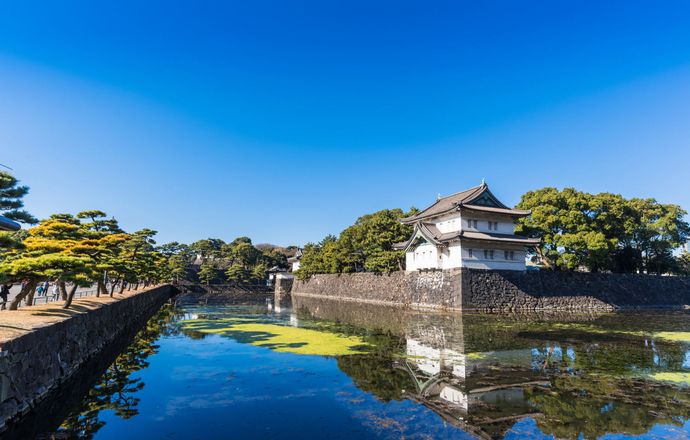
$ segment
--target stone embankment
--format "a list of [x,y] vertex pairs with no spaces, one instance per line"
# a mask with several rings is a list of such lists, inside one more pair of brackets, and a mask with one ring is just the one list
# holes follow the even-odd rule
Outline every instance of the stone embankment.
[[295,281],[292,291],[293,296],[312,297],[423,308],[438,308],[452,310],[472,310],[493,312],[529,310],[549,310],[602,311],[626,309],[666,308],[681,309],[690,306],[690,278],[627,274],[602,274],[541,271],[493,271],[470,269],[456,269],[443,271],[417,272],[397,272],[387,275],[364,273],[334,275],[330,274],[313,275],[308,281]]
[[118,337],[123,331],[149,317],[169,299],[174,290],[171,286],[165,285],[109,297],[92,297],[75,300],[70,310],[63,310],[60,304],[29,307],[0,314],[0,430],[4,429],[6,423],[25,414],[61,383],[70,378],[85,362]]
[[472,309],[492,311],[539,310],[603,310],[660,308],[669,309],[682,309],[690,304],[690,278],[633,274],[594,273],[540,271],[519,272],[515,271],[496,271],[464,270],[462,276],[463,309]]
[[292,290],[292,295],[319,297],[384,305],[399,305],[424,308],[460,309],[462,305],[461,301],[460,270],[447,270],[428,272],[394,272],[390,274],[357,273],[349,274],[322,274],[314,275],[307,281],[295,280]]

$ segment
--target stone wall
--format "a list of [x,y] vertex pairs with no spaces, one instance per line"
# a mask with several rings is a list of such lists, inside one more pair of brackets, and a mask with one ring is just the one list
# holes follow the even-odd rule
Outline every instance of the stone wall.
[[290,295],[294,282],[294,275],[289,275],[277,274],[275,279],[274,294],[276,298],[280,298],[285,297]]
[[[171,296],[172,290],[171,286],[163,286],[131,294],[120,300],[103,304],[84,312],[71,314],[62,319],[0,343],[0,430],[4,429],[6,423],[25,414],[61,383],[68,379],[89,359],[100,351],[131,326],[138,324],[152,315]],[[42,311],[39,313],[59,313],[57,306],[55,311]],[[77,299],[75,306],[80,303]]]
[[492,311],[521,310],[527,309],[536,310],[561,309],[574,310],[602,310],[648,308],[682,308],[690,303],[690,277],[673,277],[633,274],[610,274],[539,271],[496,271],[464,270],[462,276],[462,298],[463,308]]
[[444,271],[424,272],[397,272],[387,275],[364,273],[334,275],[330,274],[313,275],[308,281],[295,281],[292,292],[293,296],[326,298],[367,303],[463,310],[495,311],[554,310],[604,311],[618,309],[651,308],[683,308],[690,305],[690,277],[665,277],[631,274],[602,274],[541,271],[492,271],[464,268]]
[[295,280],[292,291],[293,295],[324,297],[335,299],[382,304],[430,308],[459,309],[461,305],[459,269],[452,269],[444,271],[416,272],[394,272],[390,274],[357,273],[349,274],[322,274],[314,275],[307,281]]

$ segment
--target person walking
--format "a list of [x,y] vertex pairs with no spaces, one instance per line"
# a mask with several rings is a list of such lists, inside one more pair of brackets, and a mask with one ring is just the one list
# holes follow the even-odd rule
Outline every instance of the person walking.
[[53,301],[57,301],[59,298],[59,288],[58,283],[56,280],[53,285],[52,290]]
[[44,285],[42,284],[36,288],[36,293],[38,297],[42,296],[44,292]]
[[5,310],[8,299],[8,294],[9,296],[10,292],[11,285],[7,284],[3,284],[0,288],[0,299],[2,300],[2,304],[0,306],[0,310]]
[[49,291],[49,288],[50,284],[48,280],[46,280],[43,284],[43,291],[45,296],[47,296]]

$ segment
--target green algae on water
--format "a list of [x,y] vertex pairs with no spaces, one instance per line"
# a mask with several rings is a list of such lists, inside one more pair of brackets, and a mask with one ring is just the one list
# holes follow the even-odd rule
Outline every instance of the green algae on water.
[[654,337],[670,341],[679,342],[685,342],[690,343],[690,332],[658,332],[653,334]]
[[652,378],[659,381],[667,382],[671,382],[677,384],[690,386],[690,372],[659,372],[651,375]]
[[253,321],[249,319],[224,318],[222,319],[198,319],[180,322],[182,330],[212,334],[230,337],[238,341],[256,346],[268,348],[278,352],[308,355],[335,356],[367,353],[371,345],[358,336],[350,336],[341,334]]
[[555,323],[550,325],[551,329],[579,331],[592,334],[605,335],[621,335],[637,337],[644,337],[656,339],[662,339],[669,342],[673,342],[690,343],[690,332],[667,331],[659,332],[632,331],[630,330],[610,330],[598,327],[590,324],[568,323]]

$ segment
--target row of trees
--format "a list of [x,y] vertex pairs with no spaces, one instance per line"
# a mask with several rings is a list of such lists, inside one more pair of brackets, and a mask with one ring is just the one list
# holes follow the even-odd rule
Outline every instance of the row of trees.
[[[61,296],[65,301],[65,308],[69,307],[78,288],[96,285],[98,295],[112,295],[117,288],[122,294],[126,283],[137,288],[141,284],[146,285],[170,278],[166,256],[156,249],[153,237],[156,232],[149,229],[128,233],[122,230],[114,218],[108,218],[103,211],[86,211],[76,214],[55,214],[30,229],[16,233],[3,233],[6,242],[11,244],[3,248],[0,254],[0,282],[13,284],[22,283],[22,289],[12,300],[9,308],[14,311],[25,298],[31,304],[36,285],[44,281],[57,282]],[[106,282],[110,283],[110,288],[106,288]]]
[[23,198],[28,192],[28,187],[20,185],[15,177],[5,172],[0,172],[0,214],[33,227],[15,232],[0,232],[0,284],[21,284],[21,291],[12,300],[9,308],[14,311],[25,298],[31,304],[37,284],[46,281],[56,282],[67,309],[79,287],[96,286],[97,295],[113,295],[117,288],[121,294],[125,288],[126,283],[137,288],[141,284],[146,285],[171,278],[170,254],[164,253],[165,247],[157,248],[153,239],[156,231],[145,229],[131,233],[122,230],[116,220],[97,210],[84,211],[77,214],[55,214],[40,222],[23,209]]
[[[200,281],[207,284],[222,283],[263,284],[266,280],[270,268],[288,269],[287,259],[298,251],[296,245],[285,248],[267,244],[253,245],[251,239],[247,237],[239,237],[227,243],[220,239],[206,239],[195,242],[187,247],[190,253],[201,260],[198,275]],[[186,260],[189,261],[189,254]]]
[[626,273],[687,273],[690,269],[690,259],[687,253],[676,255],[676,250],[687,241],[690,235],[690,226],[685,219],[687,212],[677,205],[660,203],[653,199],[627,199],[617,194],[605,193],[591,194],[567,187],[561,191],[555,188],[543,188],[523,195],[517,209],[532,209],[532,215],[520,220],[516,233],[541,239],[541,246],[535,250],[543,265],[558,270],[571,270],[584,269],[595,272],[604,271]]
[[16,309],[23,300],[31,304],[37,284],[46,281],[56,282],[66,307],[70,306],[78,287],[96,286],[97,295],[113,295],[116,290],[122,293],[127,285],[136,287],[162,281],[200,281],[208,284],[228,282],[260,284],[265,281],[270,267],[288,268],[287,258],[295,254],[297,247],[284,248],[266,244],[253,245],[249,237],[240,237],[228,243],[220,239],[203,239],[188,245],[174,242],[157,246],[153,238],[156,232],[148,228],[131,233],[124,231],[115,219],[98,210],[84,211],[77,214],[55,214],[40,222],[23,208],[23,198],[28,192],[28,187],[20,185],[16,178],[5,172],[0,172],[0,213],[7,217],[33,227],[15,232],[0,232],[0,284],[22,284],[21,292],[10,302],[10,309]]

